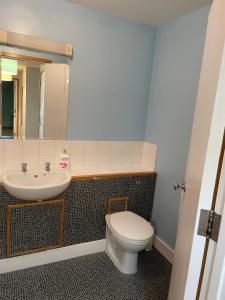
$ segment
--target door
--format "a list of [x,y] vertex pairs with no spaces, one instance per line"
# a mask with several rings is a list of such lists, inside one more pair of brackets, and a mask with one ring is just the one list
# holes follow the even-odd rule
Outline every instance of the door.
[[210,210],[211,206],[222,142],[225,125],[225,61],[224,57],[225,27],[225,20],[224,16],[225,6],[225,1],[221,0],[214,0],[210,11],[201,73],[194,117],[185,177],[186,187],[186,191],[181,196],[180,210],[179,215],[178,228],[173,267],[169,292],[169,300],[192,300],[196,299],[197,290],[205,244],[205,238],[197,234],[200,212],[201,209],[205,209]]

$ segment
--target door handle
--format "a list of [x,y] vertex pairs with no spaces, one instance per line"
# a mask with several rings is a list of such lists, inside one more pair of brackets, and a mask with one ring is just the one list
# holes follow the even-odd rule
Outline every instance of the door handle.
[[174,186],[174,190],[177,191],[179,189],[183,190],[185,193],[186,189],[186,183],[184,182],[181,184],[180,184],[176,182],[175,181],[173,188]]

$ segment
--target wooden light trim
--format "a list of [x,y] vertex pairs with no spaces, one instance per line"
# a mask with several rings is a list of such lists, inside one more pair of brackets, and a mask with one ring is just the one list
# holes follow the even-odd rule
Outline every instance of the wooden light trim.
[[[64,199],[60,199],[58,200],[53,200],[41,201],[33,202],[18,204],[7,205],[6,208],[6,257],[13,257],[28,254],[39,252],[43,251],[57,248],[65,246],[64,245],[64,222],[65,208],[65,204]],[[50,205],[52,204],[57,204],[61,205],[60,218],[59,240],[59,244],[51,245],[44,247],[19,252],[11,253],[11,238],[10,234],[11,228],[11,209],[15,208],[35,206],[46,205]]]
[[29,61],[39,63],[52,63],[52,60],[32,56],[20,54],[12,52],[0,51],[0,57],[12,59],[19,60]]
[[124,203],[124,211],[127,211],[128,209],[128,196],[123,196],[125,197],[116,197],[108,199],[107,206],[107,214],[112,214],[113,212],[113,206],[114,202],[119,201],[125,202]]
[[0,44],[6,45],[28,50],[49,53],[68,57],[72,57],[73,53],[73,46],[67,43],[58,42],[53,40],[36,37],[28,35],[21,34],[19,33],[2,30],[0,30]]

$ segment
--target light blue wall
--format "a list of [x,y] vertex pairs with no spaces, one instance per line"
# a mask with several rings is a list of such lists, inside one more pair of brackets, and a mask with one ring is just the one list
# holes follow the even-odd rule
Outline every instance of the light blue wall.
[[[0,0],[1,15],[0,22],[0,28],[13,31],[54,39],[59,41],[72,43],[75,51],[73,60],[71,64],[71,76],[69,96],[69,125],[68,135],[69,139],[138,140],[145,140],[158,144],[157,170],[158,174],[156,195],[153,216],[157,226],[157,234],[173,248],[175,241],[180,193],[173,192],[172,185],[175,180],[183,181],[193,114],[196,97],[207,22],[208,8],[202,9],[179,19],[157,30],[157,36],[154,54],[155,30],[145,26],[126,21],[80,7],[62,0]],[[153,60],[154,55],[154,65],[152,70]]]
[[173,192],[173,184],[176,180],[183,181],[185,174],[185,167],[187,158],[190,135],[200,73],[209,8],[208,7],[185,16],[157,30],[155,53],[151,85],[147,120],[146,125],[146,140],[158,145],[158,151],[156,167],[158,173],[156,193],[153,214],[153,218],[156,223],[157,231],[158,236],[173,248],[175,243],[180,195],[180,192]]
[[0,28],[17,32],[34,35],[71,43],[75,50],[71,68],[71,76],[69,96],[69,124],[68,137],[80,139],[131,140],[144,140],[146,110],[149,93],[149,86],[153,56],[154,34],[155,30],[141,25],[115,18],[103,13],[94,12],[85,8],[80,7],[62,0],[0,0],[1,15],[0,22]]

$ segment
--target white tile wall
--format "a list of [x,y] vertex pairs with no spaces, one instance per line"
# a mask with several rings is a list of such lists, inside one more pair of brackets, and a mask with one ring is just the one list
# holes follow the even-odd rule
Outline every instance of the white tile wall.
[[18,140],[6,140],[2,143],[4,143],[3,148],[4,148],[3,163],[3,169],[6,170],[18,169],[20,167],[22,160],[22,141]]
[[105,155],[109,155],[112,151],[112,142],[106,141],[99,141],[98,148],[98,152],[101,156],[101,154]]
[[83,155],[84,153],[84,141],[69,141],[68,144],[68,150],[71,156],[72,155]]
[[137,141],[71,141],[37,140],[0,140],[0,171],[12,169],[20,170],[22,161],[28,163],[28,169],[32,170],[37,169],[44,169],[45,162],[51,162],[51,169],[58,169],[59,167],[60,154],[66,149],[70,155],[70,160],[71,170],[84,169],[91,169],[95,168],[100,169],[128,167],[141,167],[150,170],[155,170],[155,165],[157,146],[150,143]]
[[20,155],[22,154],[22,141],[20,140],[5,140],[4,143],[4,150],[5,156]]
[[144,142],[143,148],[142,165],[146,167],[146,168],[151,170],[155,170],[156,159],[157,153],[157,145],[146,142]]
[[22,143],[22,155],[25,156],[29,155],[30,156],[35,156],[39,155],[39,148],[40,142],[37,140],[24,140]]
[[98,153],[98,146],[99,142],[97,141],[84,141],[84,154],[87,155],[97,155]]
[[[81,154],[77,154],[79,155],[70,155],[70,160],[71,170],[76,169],[82,169],[84,167],[83,160],[84,160],[84,156]],[[56,168],[58,165],[57,160],[56,162]]]
[[54,156],[56,151],[56,141],[52,140],[42,140],[38,143],[40,143],[39,150],[40,148],[40,155],[45,155]]
[[109,166],[110,155],[108,154],[101,154],[101,152],[99,152],[99,154],[97,156],[97,168],[104,168],[105,166]]

